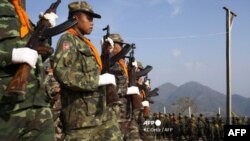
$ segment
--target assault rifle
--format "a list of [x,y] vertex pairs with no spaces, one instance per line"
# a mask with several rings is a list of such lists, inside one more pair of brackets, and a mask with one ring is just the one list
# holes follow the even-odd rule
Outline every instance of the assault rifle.
[[154,97],[159,95],[158,91],[160,90],[157,88],[156,88],[152,90],[147,93],[147,97]]
[[128,52],[132,49],[132,45],[125,43],[124,42],[124,46],[120,52],[110,58],[110,67],[111,67],[118,61],[126,56],[127,53],[128,55]]
[[[115,104],[119,102],[119,98],[117,93],[116,92],[116,87],[113,85],[110,84],[106,86],[106,99],[107,105]],[[102,49],[102,53],[101,57],[102,61],[104,67],[102,71],[102,74],[106,73],[110,73],[110,53],[109,46],[105,46],[105,44]],[[107,27],[104,28],[103,31],[107,31],[106,35],[104,35],[103,39],[104,43],[104,45],[107,38],[108,38],[110,34],[110,29],[108,24]]]
[[[129,74],[129,87],[133,86],[137,86],[136,83],[136,68],[133,64],[134,61],[135,63],[134,51],[135,47],[136,49],[135,44],[130,45],[132,46],[132,50],[129,55],[129,62],[128,66]],[[132,112],[136,110],[139,110],[142,106],[141,101],[142,103],[142,98],[138,95],[136,94],[134,94],[130,96],[132,104]]]
[[[53,48],[44,47],[44,43],[53,36],[62,32],[75,25],[77,22],[71,19],[53,28],[50,28],[51,26],[48,20],[43,17],[41,17],[37,24],[37,25],[28,42],[25,47],[29,47],[35,50],[40,54],[42,54],[42,56],[50,56],[53,52]],[[25,95],[26,87],[27,82],[28,84],[28,79],[31,68],[27,63],[21,63],[19,67],[12,79],[10,81],[7,87],[7,92],[6,96],[14,96],[12,95],[19,96],[23,96]],[[56,10],[61,1],[62,0],[57,0],[56,2],[52,3],[48,9],[46,10],[44,14],[53,12],[56,13]]]
[[153,68],[153,67],[149,65],[148,64],[145,68],[140,71],[136,73],[136,78],[140,78],[139,77],[147,75]]

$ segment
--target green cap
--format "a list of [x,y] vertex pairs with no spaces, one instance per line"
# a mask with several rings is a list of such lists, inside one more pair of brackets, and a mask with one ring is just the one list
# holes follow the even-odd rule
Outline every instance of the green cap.
[[139,61],[137,61],[137,64],[139,69],[143,69],[144,68],[141,62]]
[[101,18],[101,16],[93,11],[91,6],[85,1],[75,1],[77,2],[73,2],[68,5],[69,11],[69,13],[78,12],[78,11],[87,13],[91,14],[94,18]]
[[113,33],[108,36],[116,43],[124,43],[124,42],[121,36],[119,36],[121,35],[117,33]]

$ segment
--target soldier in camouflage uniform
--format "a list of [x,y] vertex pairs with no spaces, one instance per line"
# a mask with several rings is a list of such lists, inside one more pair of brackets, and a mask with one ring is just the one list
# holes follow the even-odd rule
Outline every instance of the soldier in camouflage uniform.
[[197,138],[199,141],[199,138],[203,138],[201,139],[204,141],[208,140],[206,139],[205,130],[205,117],[204,119],[203,114],[199,114],[201,115],[197,118]]
[[[136,97],[137,101],[137,102],[141,103],[137,105],[139,107],[133,107],[134,103],[133,104],[133,100],[131,100],[132,105],[131,120],[129,126],[129,140],[134,141],[139,141],[141,140],[140,133],[143,130],[141,126],[141,130],[139,126],[140,125],[144,124],[143,123],[143,122],[140,117],[142,117],[139,115],[143,115],[142,113],[142,109],[144,108],[142,104],[143,99],[143,95],[145,95],[145,94],[144,90],[140,89],[139,90],[139,96]],[[142,70],[143,68],[142,63],[138,61],[134,61],[136,69],[135,72],[138,72]],[[139,77],[141,78],[136,78],[136,84],[138,88],[143,84],[144,77]]]
[[69,29],[67,33],[63,34],[59,40],[55,54],[54,75],[60,84],[61,90],[62,114],[63,131],[65,135],[64,140],[67,141],[73,140],[82,141],[97,141],[101,140],[110,141],[117,141],[121,140],[121,135],[117,119],[113,116],[112,109],[107,108],[106,104],[105,89],[105,85],[109,84],[116,85],[114,75],[108,74],[101,74],[102,66],[101,58],[100,57],[95,46],[83,35],[87,35],[91,33],[93,28],[93,18],[102,18],[99,14],[94,13],[90,5],[84,1],[77,1],[69,4],[69,18],[75,19],[78,23],[73,27]]
[[62,135],[62,126],[60,118],[61,110],[61,100],[60,89],[60,85],[55,79],[53,74],[54,66],[53,68],[54,60],[52,55],[48,60],[48,65],[49,65],[46,70],[47,74],[45,78],[45,86],[47,94],[51,97],[52,101],[51,101],[50,105],[52,109],[53,116],[55,129],[56,133],[56,137],[58,140],[61,139]]
[[[127,132],[128,128],[128,124],[130,117],[128,110],[129,109],[129,105],[128,98],[126,97],[128,85],[128,71],[125,59],[120,59],[119,61],[115,62],[115,64],[109,68],[110,73],[115,75],[117,87],[116,91],[118,96],[119,96],[118,115],[118,120],[122,134],[122,135],[125,140]],[[111,49],[108,51],[111,52],[111,57],[118,54],[122,49],[124,42],[120,34],[116,33],[113,33],[109,35],[109,42],[104,42],[102,48],[107,48]],[[117,106],[112,106],[115,108],[117,108]],[[110,46],[113,45],[113,47]]]
[[[29,24],[28,16],[20,5],[19,0],[2,0],[0,4],[0,31],[1,29],[0,38],[0,141],[17,141],[22,140],[29,141],[33,140],[40,141],[51,141],[55,140],[55,134],[51,109],[49,107],[50,98],[46,95],[44,87],[44,74],[36,70],[44,70],[44,68],[41,57],[36,51],[26,47],[25,46],[30,37],[33,30],[30,23]],[[32,68],[29,74],[29,79],[25,93],[21,94],[14,94],[10,95],[6,93],[6,89],[10,80],[11,80],[18,68],[20,63],[28,63]]]

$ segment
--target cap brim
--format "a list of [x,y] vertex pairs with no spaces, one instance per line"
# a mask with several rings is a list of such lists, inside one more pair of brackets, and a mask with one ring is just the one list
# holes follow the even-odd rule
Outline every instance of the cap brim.
[[88,11],[82,10],[82,12],[85,12],[93,16],[93,18],[97,18],[100,19],[101,18],[101,14],[100,16],[99,14]]
[[72,11],[69,13],[80,12],[87,13],[93,16],[93,18],[99,18],[100,20],[101,17],[102,16],[96,13],[91,12],[86,10],[74,10],[76,11]]
[[93,13],[93,17],[96,18],[100,19],[101,17],[102,16],[96,13]]

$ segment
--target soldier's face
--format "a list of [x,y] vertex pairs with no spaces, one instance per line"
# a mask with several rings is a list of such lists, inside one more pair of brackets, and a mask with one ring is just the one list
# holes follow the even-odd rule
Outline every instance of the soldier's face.
[[89,34],[91,33],[93,29],[93,24],[94,26],[93,21],[93,16],[90,14],[85,13],[81,12],[79,12],[76,16],[75,18],[78,22],[77,26],[81,33],[85,35],[85,34]]
[[115,55],[120,52],[122,48],[121,44],[116,43],[114,44],[114,48],[112,54],[113,55]]

